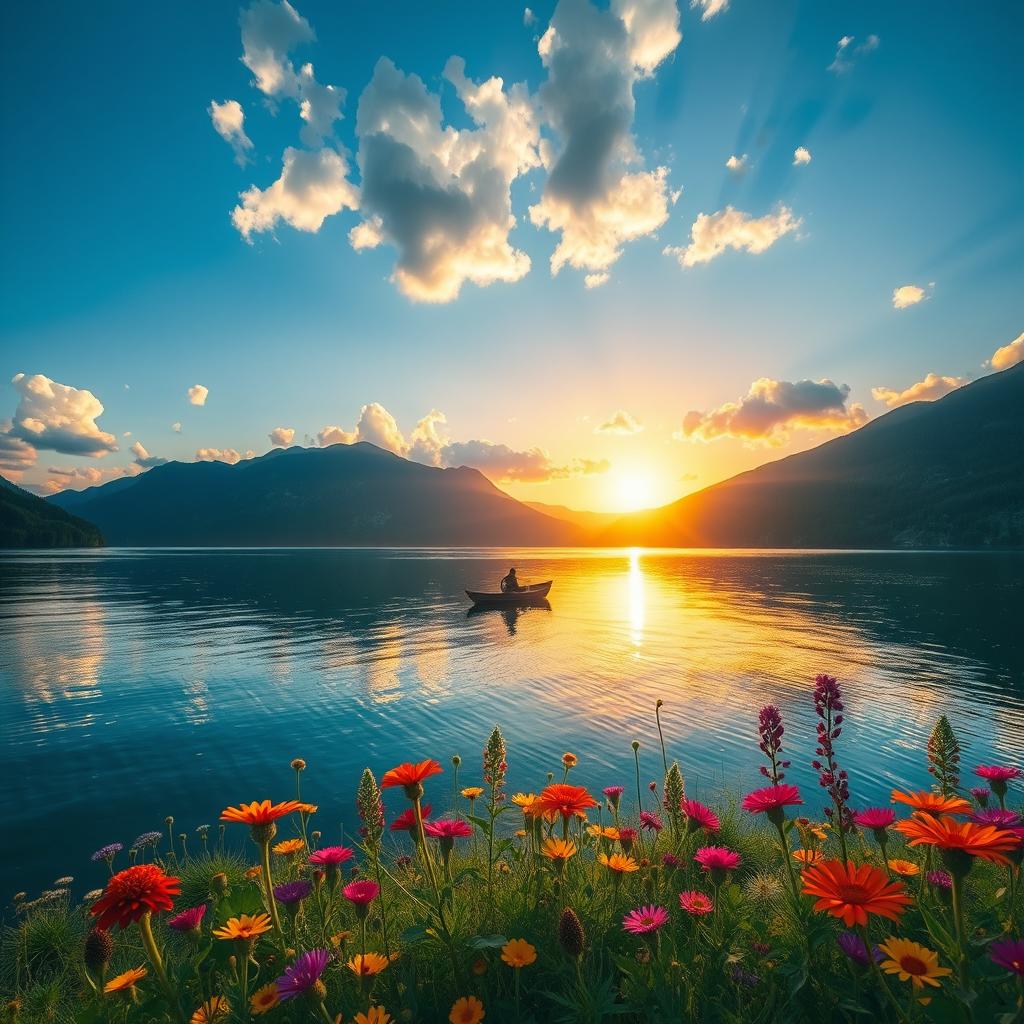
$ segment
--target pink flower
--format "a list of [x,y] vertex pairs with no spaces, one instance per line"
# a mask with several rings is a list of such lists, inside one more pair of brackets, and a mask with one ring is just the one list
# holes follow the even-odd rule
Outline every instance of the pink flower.
[[623,929],[634,935],[645,935],[656,931],[668,923],[669,917],[668,911],[664,908],[659,906],[650,905],[641,907],[630,912],[623,918]]
[[862,811],[855,812],[852,817],[855,824],[863,828],[878,830],[884,830],[895,822],[895,811],[890,808],[879,808],[868,808]]
[[714,906],[713,900],[701,891],[681,891],[679,898],[680,907],[687,913],[696,916],[702,916],[713,912]]
[[349,883],[342,890],[343,896],[352,903],[361,906],[367,906],[378,896],[380,889],[379,885],[371,880],[362,880]]
[[632,850],[637,838],[637,831],[630,827],[623,827],[619,829],[619,842],[620,846],[625,853],[629,854]]
[[208,907],[204,903],[199,906],[187,909],[168,920],[167,925],[172,929],[183,932],[198,930]]
[[[389,827],[391,831],[405,831],[411,834],[415,832],[416,826],[414,809],[410,807],[397,816],[392,822]],[[431,806],[423,804],[421,809],[423,818],[425,823],[431,812]]]
[[742,805],[743,809],[751,813],[764,813],[771,814],[781,812],[785,806],[804,804],[795,785],[787,784],[780,784],[759,789],[748,794],[743,798]]
[[620,799],[624,792],[625,787],[620,785],[604,787],[603,793],[612,805],[617,807]]
[[440,819],[434,822],[424,822],[424,833],[432,838],[443,839],[466,838],[472,836],[472,828],[465,821],[458,819]]
[[975,774],[991,782],[1000,782],[1004,783],[1012,779],[1018,778],[1021,774],[1020,769],[1013,767],[991,766],[980,765],[975,768]]
[[688,820],[688,826],[705,829],[709,832],[717,832],[720,828],[720,821],[717,815],[699,801],[685,799],[680,802],[680,809],[686,816]]
[[353,849],[342,846],[333,846],[320,849],[311,854],[309,858],[309,863],[336,869],[339,865],[348,861],[354,856]]
[[724,847],[716,846],[709,846],[698,849],[694,857],[694,861],[701,865],[703,870],[711,872],[727,872],[735,869],[741,864],[741,858],[739,854]]
[[969,815],[970,820],[976,823],[984,825],[991,825],[1001,829],[1011,829],[1021,824],[1020,816],[1012,811],[995,808],[989,808],[976,813]]
[[645,811],[641,811],[639,816],[641,828],[647,829],[656,832],[660,832],[664,826],[662,821],[656,813]]

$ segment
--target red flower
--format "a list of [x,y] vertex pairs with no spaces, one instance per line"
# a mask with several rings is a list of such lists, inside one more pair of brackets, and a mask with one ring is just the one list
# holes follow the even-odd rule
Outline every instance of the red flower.
[[116,923],[124,929],[147,913],[173,909],[173,896],[180,895],[180,879],[166,875],[160,867],[154,864],[144,864],[130,867],[116,874],[109,879],[103,895],[91,908],[91,913],[98,918],[97,926],[106,930]]
[[680,809],[686,815],[688,822],[699,828],[703,828],[709,832],[717,832],[720,828],[720,821],[717,815],[706,806],[698,801],[685,799],[680,802]]
[[422,783],[429,777],[443,772],[441,765],[433,759],[427,759],[416,764],[410,763],[403,763],[385,772],[381,780],[380,789],[398,786],[405,787],[408,796],[410,789],[422,788]]
[[[415,814],[414,809],[410,807],[397,816],[392,822],[389,827],[391,831],[399,831],[414,832],[416,827]],[[425,824],[427,818],[431,812],[431,806],[425,804],[421,806],[421,811]]]
[[851,816],[855,824],[863,828],[878,830],[887,829],[895,820],[895,811],[890,808],[869,808],[862,811],[856,812]]
[[472,836],[472,828],[463,820],[440,819],[434,822],[424,822],[424,833],[432,838],[443,839],[465,838]]
[[224,810],[219,818],[223,821],[231,821],[244,823],[253,826],[263,826],[271,824],[281,817],[299,810],[303,806],[299,801],[291,800],[272,805],[270,799],[248,804],[240,804],[238,808],[230,807]]
[[343,896],[351,903],[363,906],[370,904],[379,894],[380,888],[376,882],[369,880],[362,880],[349,883],[342,890]]
[[975,774],[991,782],[1002,782],[1004,783],[1021,775],[1020,769],[1013,767],[992,766],[978,765],[975,770]]
[[597,807],[598,803],[588,792],[585,787],[562,783],[548,785],[537,798],[537,805],[543,812],[560,814],[565,820],[574,816],[585,819],[587,809]]
[[848,928],[867,925],[869,915],[876,915],[897,921],[911,901],[901,882],[891,882],[883,871],[868,864],[858,866],[851,862],[844,864],[836,859],[817,863],[803,870],[803,894],[819,897],[813,908],[842,919]]
[[781,784],[758,789],[748,794],[743,798],[742,805],[743,809],[753,813],[769,813],[779,811],[786,806],[803,804],[797,786],[789,784]]
[[352,849],[344,846],[329,846],[316,851],[310,855],[309,862],[315,865],[335,867],[352,859],[354,854]]

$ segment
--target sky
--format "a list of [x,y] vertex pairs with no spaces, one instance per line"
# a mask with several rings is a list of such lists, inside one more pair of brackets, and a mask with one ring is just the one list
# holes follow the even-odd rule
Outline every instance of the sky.
[[1017,2],[679,0],[357,4],[316,0],[145,4],[7,4],[0,15],[2,260],[0,280],[0,473],[42,495],[146,471],[164,460],[243,459],[282,445],[373,442],[431,466],[474,465],[516,498],[604,512],[654,506],[858,427],[905,401],[931,399],[1024,358],[1024,105],[1018,55],[1024,10]]

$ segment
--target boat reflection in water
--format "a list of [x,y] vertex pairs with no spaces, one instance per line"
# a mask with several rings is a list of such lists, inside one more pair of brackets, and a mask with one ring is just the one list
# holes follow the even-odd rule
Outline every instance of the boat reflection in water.
[[509,636],[514,637],[517,633],[517,623],[520,617],[538,611],[551,611],[552,607],[549,601],[545,598],[536,599],[502,605],[494,603],[484,603],[474,604],[467,612],[467,619],[483,615],[499,615],[503,619]]

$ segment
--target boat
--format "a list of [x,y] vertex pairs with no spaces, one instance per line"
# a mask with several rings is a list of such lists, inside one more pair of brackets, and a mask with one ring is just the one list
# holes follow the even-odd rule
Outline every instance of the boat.
[[551,580],[526,586],[514,591],[502,592],[478,592],[466,590],[466,594],[475,605],[511,605],[535,603],[542,601],[547,597],[553,582]]

